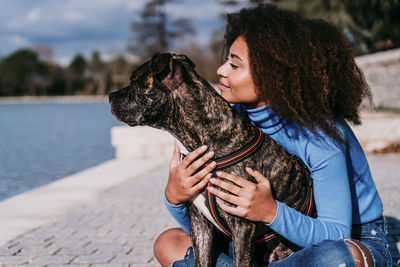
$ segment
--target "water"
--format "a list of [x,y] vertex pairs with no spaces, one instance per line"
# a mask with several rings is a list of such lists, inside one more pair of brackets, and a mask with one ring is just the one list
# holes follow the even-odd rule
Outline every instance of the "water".
[[110,129],[114,126],[123,125],[111,117],[109,104],[104,102],[95,103],[76,103],[60,104],[56,103],[28,104],[0,104],[0,200],[4,199],[56,180],[98,164],[114,157],[114,150],[110,143]]

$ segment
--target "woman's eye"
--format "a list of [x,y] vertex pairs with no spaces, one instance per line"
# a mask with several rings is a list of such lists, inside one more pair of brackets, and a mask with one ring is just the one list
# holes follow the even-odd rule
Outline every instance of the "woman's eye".
[[234,69],[237,69],[238,67],[238,66],[231,63],[230,62],[230,66]]

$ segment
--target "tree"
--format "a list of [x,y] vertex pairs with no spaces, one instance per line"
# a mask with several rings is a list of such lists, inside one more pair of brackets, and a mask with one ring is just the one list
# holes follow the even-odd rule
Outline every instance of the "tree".
[[193,34],[194,30],[191,25],[190,21],[188,19],[182,18],[171,20],[167,15],[165,8],[167,4],[178,1],[176,0],[148,0],[148,1],[139,15],[139,19],[135,20],[131,23],[131,29],[133,33],[133,36],[128,44],[128,50],[135,55],[142,61],[157,52],[164,52],[169,51],[173,46],[175,40],[184,38],[187,34]]
[[[37,53],[29,49],[21,49],[2,59],[0,63],[0,95],[6,96],[17,95],[36,95],[44,85],[44,80],[48,78],[46,77],[47,69],[45,65],[39,61]],[[34,86],[29,86],[34,84]]]
[[91,93],[100,94],[105,94],[106,88],[106,82],[107,72],[105,64],[104,64],[98,51],[94,51],[92,54],[91,60],[89,64],[89,69],[91,73],[91,77],[94,83],[94,92]]
[[106,92],[108,92],[119,89],[129,84],[129,79],[132,72],[138,66],[133,64],[127,60],[126,56],[120,54],[115,56],[115,57],[107,63],[108,67],[107,79]]
[[[397,0],[363,0],[359,1],[347,0],[305,0],[301,1],[297,0],[248,0],[247,2],[253,4],[267,2],[275,4],[279,7],[295,11],[308,18],[322,18],[337,26],[341,30],[353,47],[356,55],[359,55],[400,46],[400,2]],[[220,4],[227,6],[233,6],[237,7],[244,4],[244,1],[236,0],[218,0]]]
[[47,44],[41,43],[37,43],[32,46],[32,50],[36,52],[40,60],[46,62],[52,62],[53,60],[53,50],[51,46]]
[[86,70],[87,70],[88,64],[85,59],[81,54],[77,54],[72,60],[68,68],[67,73],[67,94],[73,94],[79,91],[84,91],[85,89],[85,79],[84,75]]
[[334,24],[341,29],[353,46],[354,50],[357,55],[363,54],[400,46],[400,2],[396,0],[369,0],[355,1],[347,0],[343,1],[335,0],[306,0],[302,1],[292,0],[273,0],[278,6],[284,8],[296,11],[306,17],[313,18],[322,18]]
[[85,59],[81,54],[77,54],[72,60],[69,66],[69,67],[73,73],[77,76],[82,77],[88,65]]

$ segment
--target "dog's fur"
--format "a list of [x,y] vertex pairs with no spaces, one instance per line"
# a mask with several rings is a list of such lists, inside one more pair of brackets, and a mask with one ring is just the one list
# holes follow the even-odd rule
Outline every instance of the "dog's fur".
[[[257,133],[257,129],[248,121],[235,112],[231,107],[215,90],[212,86],[195,72],[194,65],[185,55],[156,54],[152,59],[141,66],[132,74],[130,85],[109,95],[113,116],[131,126],[146,125],[167,131],[177,138],[190,152],[203,145],[207,145],[210,151],[215,151],[215,157],[220,157],[238,149],[249,142]],[[251,157],[225,170],[254,182],[254,178],[248,175],[245,170],[245,166],[258,170],[270,180],[274,195],[279,200],[298,210],[305,202],[307,186],[310,179],[302,163],[269,137],[265,135],[265,140],[261,148]],[[300,248],[280,236],[265,244],[260,246],[248,241],[253,240],[256,224],[243,218],[230,215],[219,208],[221,216],[232,231],[234,266],[256,266],[255,249],[263,261],[270,262],[286,257]],[[214,246],[217,236],[215,226],[202,215],[191,202],[187,204],[191,220],[191,237],[194,249],[195,261],[195,266],[210,266],[215,264]]]

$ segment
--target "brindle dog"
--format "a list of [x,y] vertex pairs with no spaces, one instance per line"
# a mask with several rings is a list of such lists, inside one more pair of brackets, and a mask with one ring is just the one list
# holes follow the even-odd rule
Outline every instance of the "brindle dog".
[[[258,129],[232,109],[229,103],[222,98],[208,82],[195,72],[193,63],[184,55],[156,54],[151,60],[145,63],[132,73],[130,86],[113,92],[109,96],[113,116],[131,126],[145,125],[164,130],[176,137],[190,152],[205,144],[214,152],[217,158],[239,149],[250,141],[257,134]],[[270,180],[275,198],[298,210],[302,208],[305,201],[310,178],[306,169],[299,159],[289,153],[272,139],[265,135],[265,140],[259,150],[252,156],[224,170],[255,182],[254,178],[248,175],[245,170],[245,166],[258,170]],[[258,245],[248,241],[254,240],[256,224],[241,217],[233,216],[219,209],[222,219],[232,230],[233,254],[235,266],[256,266],[259,260],[269,262],[284,258],[300,248],[279,236],[264,244]],[[217,229],[199,210],[192,202],[187,203],[191,222],[191,238],[194,249],[195,261],[195,266],[213,266],[216,260],[215,253],[216,233]],[[204,189],[199,195],[205,195]],[[314,210],[312,216],[316,215]]]

